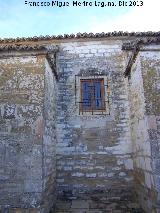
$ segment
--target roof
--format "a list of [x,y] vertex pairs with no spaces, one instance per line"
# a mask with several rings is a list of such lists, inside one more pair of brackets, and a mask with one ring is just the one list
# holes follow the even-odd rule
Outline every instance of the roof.
[[[73,39],[98,38],[123,37],[127,37],[126,41],[124,41],[122,46],[122,50],[132,50],[132,54],[129,59],[127,66],[124,73],[125,77],[130,76],[131,68],[141,48],[141,45],[158,44],[160,44],[160,32],[151,32],[153,31],[145,32],[128,32],[118,31],[120,32],[96,33],[97,34],[89,33],[83,33],[71,34],[69,35],[67,34],[55,36],[41,36],[37,37],[37,36],[25,38],[10,38],[0,39],[0,52],[5,51],[9,51],[13,50],[20,51],[45,50],[47,55],[47,59],[56,77],[58,80],[58,76],[56,72],[55,60],[53,60],[49,52],[44,44],[40,45],[41,44],[34,44],[31,42],[45,41],[54,40]],[[55,45],[52,49],[52,54],[54,51],[54,53],[58,51],[58,46]],[[132,37],[135,39],[130,39]],[[28,42],[24,43],[22,43],[26,41]]]
[[137,46],[141,47],[139,46],[143,45],[156,44],[160,44],[160,36],[156,36],[158,37],[149,37],[137,38],[133,40],[129,41],[123,43],[122,48],[122,50],[134,50],[138,47]]
[[99,33],[86,33],[68,34],[60,35],[54,36],[56,35],[50,36],[49,35],[43,36],[39,36],[29,37],[23,38],[25,37],[18,38],[20,37],[14,38],[8,38],[0,39],[0,43],[10,43],[15,42],[32,41],[40,41],[53,40],[71,39],[76,38],[74,39],[87,38],[101,38],[116,37],[120,37],[124,36],[131,37],[131,36],[138,37],[160,37],[160,32],[154,32],[150,31],[146,32],[127,32],[119,31],[117,32],[113,32],[103,33],[105,32]]

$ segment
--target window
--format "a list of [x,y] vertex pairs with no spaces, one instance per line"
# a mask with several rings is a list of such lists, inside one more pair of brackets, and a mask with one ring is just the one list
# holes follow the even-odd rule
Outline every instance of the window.
[[96,78],[98,79],[82,79],[80,80],[81,94],[81,99],[80,110],[83,111],[92,111],[105,110],[105,102],[104,85],[104,79],[100,78]]
[[112,95],[110,90],[111,80],[108,75],[104,75],[100,73],[95,73],[95,69],[94,71],[93,69],[94,73],[86,73],[84,72],[75,76],[75,109],[77,113],[77,115],[89,116],[106,115],[110,115],[110,103]]

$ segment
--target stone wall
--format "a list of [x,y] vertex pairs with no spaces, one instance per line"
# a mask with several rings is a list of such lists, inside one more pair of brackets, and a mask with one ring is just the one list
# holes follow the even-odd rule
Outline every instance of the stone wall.
[[[122,44],[122,40],[105,40],[107,41],[61,43],[57,59],[58,70],[60,78],[58,85],[59,90],[57,104],[58,102],[57,135],[58,139],[57,148],[57,190],[58,194],[57,211],[61,211],[67,212],[70,208],[74,209],[79,208],[109,210],[121,210],[122,212],[137,207],[134,195],[132,171],[133,167],[132,152],[132,146],[130,138],[129,106],[127,86],[127,81],[123,75],[126,64],[127,54],[121,50]],[[75,89],[75,75],[92,76],[98,73],[109,77],[111,93],[110,98],[110,115],[103,115],[79,114],[78,103],[75,104],[75,94],[77,87]]]
[[[46,209],[44,213],[48,212],[46,206],[50,207],[54,202],[54,198],[51,202],[51,196],[55,198],[54,193],[55,162],[54,147],[55,140],[51,140],[55,133],[54,126],[55,126],[54,117],[54,92],[56,91],[51,89],[54,88],[53,75],[45,59],[45,55],[28,52],[18,53],[14,52],[13,54],[5,53],[0,59],[0,139],[0,191],[0,204],[2,213],[7,212],[12,209],[12,212],[20,213],[23,212],[40,212],[39,210],[43,205]],[[51,195],[46,198],[47,193],[52,194]],[[53,193],[50,193],[51,189]]]
[[154,179],[154,184],[152,183],[151,174],[148,178],[149,183],[149,187],[148,196],[150,197],[153,207],[153,209],[157,208],[157,212],[160,212],[160,162],[160,153],[159,155],[160,149],[159,150],[160,140],[160,68],[159,70],[160,64],[160,54],[159,50],[160,46],[158,45],[151,45],[147,47],[146,47],[144,52],[141,52],[141,61],[142,73],[144,89],[145,102],[146,106],[146,117],[148,124],[148,129],[149,140],[151,145],[152,167],[153,171],[152,172]]
[[47,60],[45,60],[45,92],[44,109],[43,113],[44,123],[43,148],[42,146],[43,152],[42,150],[43,155],[42,168],[43,186],[42,207],[42,213],[50,212],[49,211],[50,209],[55,207],[54,206],[56,198],[56,145],[56,102],[57,90],[56,81],[52,71],[49,65]]
[[131,129],[131,136],[133,147],[134,172],[135,186],[140,202],[146,212],[159,212],[159,168],[159,143],[159,136],[158,138],[159,130],[159,109],[160,111],[159,102],[159,61],[160,55],[157,51],[159,47],[154,45],[152,46],[144,47],[139,53],[137,58],[135,62],[132,67],[131,74],[131,79],[129,79],[129,93],[130,107]]
[[[31,48],[27,48],[29,41],[22,46],[18,44],[9,46],[10,51],[5,51],[1,46],[0,63],[0,213],[49,213],[51,207],[55,213],[80,212],[95,212],[99,213],[106,212],[136,212],[143,213],[142,207],[148,213],[158,213],[160,204],[160,163],[159,146],[160,114],[159,61],[160,57],[159,45],[150,45],[141,47],[137,57],[132,65],[130,79],[123,77],[129,58],[133,52],[122,50],[122,44],[127,40],[134,40],[134,38],[122,37],[111,37],[107,38],[85,38],[47,41],[34,41]],[[105,88],[106,110],[99,114],[80,111],[80,79],[87,78],[97,78],[97,76],[104,78]],[[56,62],[54,49],[56,43],[59,47]]]
[[136,191],[139,197],[140,202],[144,209],[148,212],[150,212],[152,208],[151,196],[149,196],[149,192],[152,188],[154,184],[153,182],[153,178],[151,164],[151,153],[149,137],[147,129],[148,129],[148,126],[145,111],[145,101],[143,83],[141,68],[141,63],[140,56],[138,56],[136,62],[133,64],[131,72],[131,78],[129,81],[129,92],[130,108],[131,130],[131,136],[133,151],[133,160],[135,187]]

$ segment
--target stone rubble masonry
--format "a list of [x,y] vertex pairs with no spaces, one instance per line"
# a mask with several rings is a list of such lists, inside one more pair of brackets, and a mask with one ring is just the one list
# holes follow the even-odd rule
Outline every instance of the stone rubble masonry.
[[44,192],[42,194],[42,199],[43,203],[41,213],[45,213],[50,211],[49,210],[54,206],[56,198],[56,145],[57,140],[56,135],[56,101],[55,99],[57,94],[57,90],[56,81],[51,69],[46,59],[45,60],[45,81],[44,79],[45,87],[44,112],[43,113],[44,123],[43,146],[42,145],[43,152],[42,161],[43,159],[42,166],[43,170],[42,172],[43,184],[43,188]]
[[28,210],[29,213],[40,213],[40,207],[42,212],[50,211],[46,208],[51,208],[54,202],[55,196],[55,176],[56,172],[55,165],[55,112],[55,95],[56,89],[52,90],[55,86],[55,80],[45,58],[45,55],[40,54],[32,56],[32,52],[28,55],[23,54],[16,56],[16,52],[14,57],[10,57],[0,58],[0,131],[0,204],[2,213],[7,212],[11,209],[13,213],[22,213],[27,211],[26,208],[32,210]]
[[129,82],[130,99],[131,119],[131,130],[133,149],[134,168],[135,186],[142,206],[146,211],[159,212],[159,207],[160,203],[159,198],[159,173],[158,169],[159,153],[158,155],[159,149],[159,127],[158,122],[160,110],[159,103],[160,98],[159,81],[159,60],[160,54],[156,49],[160,47],[150,46],[143,52],[140,52],[138,57],[132,69],[131,78]]
[[[160,53],[156,50],[160,47],[158,46],[157,48],[151,47],[148,53],[145,51],[140,54],[141,60],[142,77],[143,77],[144,92],[146,108],[145,114],[148,125],[147,127],[149,142],[150,142],[151,156],[151,160],[152,160],[151,164],[152,168],[147,170],[151,173],[147,177],[145,173],[145,181],[148,186],[149,190],[148,192],[148,196],[152,198],[151,203],[152,205],[152,202],[155,206],[155,208],[160,205],[160,186],[159,182],[160,178],[160,163],[159,165],[160,159],[160,154],[159,156],[160,150],[160,96],[160,69],[159,71],[160,64],[160,60],[159,62]],[[155,198],[157,198],[157,202],[155,203],[154,204]],[[159,213],[160,209],[158,209]]]
[[[72,202],[75,200],[74,204],[72,203],[69,208],[73,208],[79,204],[76,203],[82,203],[81,209],[84,202],[75,201],[77,200],[84,200],[89,209],[105,209],[107,204],[109,210],[118,208],[125,211],[133,202],[135,203],[132,174],[132,146],[130,140],[129,106],[127,88],[127,79],[124,79],[123,72],[124,74],[126,53],[121,50],[122,45],[122,41],[100,41],[96,42],[86,42],[61,44],[57,58],[58,70],[60,77],[58,84],[58,89],[59,93],[57,102],[58,103],[57,135],[58,139],[57,148],[57,198],[60,203],[56,208],[61,210],[63,201]],[[74,88],[75,76],[81,73],[90,76],[90,70],[93,70],[93,74],[99,73],[104,75],[110,77],[112,95],[110,116],[102,115],[78,115],[78,108],[75,104]],[[114,203],[113,200],[115,200],[115,206],[110,205]],[[127,200],[128,206],[125,205]]]
[[[159,65],[160,53],[158,44],[150,45],[141,48],[132,64],[130,78],[125,78],[124,73],[132,50],[122,50],[123,42],[130,42],[130,37],[117,37],[67,39],[52,41],[19,41],[24,44],[44,45],[50,52],[54,46],[59,46],[54,63],[54,73],[44,51],[31,49],[20,51],[16,50],[0,55],[0,184],[0,213],[49,213],[51,209],[56,213],[132,213],[137,212],[160,213],[160,157],[159,153],[160,111],[159,102],[160,98]],[[109,77],[111,90],[109,107],[110,115],[94,115],[87,113],[79,114],[79,105],[75,101],[75,96],[80,88],[75,87],[75,75],[88,76],[99,74]]]

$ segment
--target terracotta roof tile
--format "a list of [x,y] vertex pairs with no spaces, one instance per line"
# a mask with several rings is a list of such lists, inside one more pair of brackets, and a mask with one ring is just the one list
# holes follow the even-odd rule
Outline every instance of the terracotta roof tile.
[[42,41],[56,39],[54,40],[68,39],[77,38],[75,39],[84,38],[100,38],[115,37],[119,37],[126,36],[131,37],[129,36],[140,37],[158,37],[160,36],[160,32],[151,32],[153,31],[145,32],[127,32],[120,31],[116,32],[112,32],[104,33],[106,32],[98,33],[77,33],[76,35],[74,34],[68,34],[60,35],[54,36],[56,35],[50,36],[49,35],[43,36],[38,36],[23,38],[25,37],[19,38],[8,38],[0,39],[0,43],[10,43],[15,42],[32,41]]

